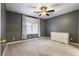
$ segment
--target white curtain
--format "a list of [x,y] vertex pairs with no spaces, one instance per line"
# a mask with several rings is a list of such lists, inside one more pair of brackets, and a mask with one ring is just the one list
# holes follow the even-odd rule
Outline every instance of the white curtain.
[[39,19],[28,17],[24,15],[22,17],[22,39],[26,39],[27,37],[27,35],[32,34],[38,34],[40,37],[40,19]]

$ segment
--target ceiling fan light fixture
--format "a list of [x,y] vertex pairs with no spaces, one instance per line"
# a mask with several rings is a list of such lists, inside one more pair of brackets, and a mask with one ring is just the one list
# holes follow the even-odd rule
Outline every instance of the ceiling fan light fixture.
[[48,13],[46,12],[41,12],[42,16],[46,15]]
[[47,10],[49,9],[45,6],[41,6],[43,7],[40,7],[40,11],[34,13],[40,13],[39,17],[40,16],[49,16],[50,11],[51,12],[54,12],[56,10]]
[[40,8],[41,10],[42,17],[43,16],[47,14],[47,7],[45,6],[43,6]]
[[43,6],[40,8],[42,12],[47,11],[47,7],[45,6]]

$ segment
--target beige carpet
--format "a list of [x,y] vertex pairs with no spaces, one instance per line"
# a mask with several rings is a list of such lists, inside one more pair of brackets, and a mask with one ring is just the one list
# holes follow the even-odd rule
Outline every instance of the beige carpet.
[[34,39],[31,39],[27,41],[22,42],[13,44],[9,44],[6,48],[4,55],[5,56],[79,56],[79,49],[71,45],[65,44],[64,44],[50,40],[49,38],[38,38]]

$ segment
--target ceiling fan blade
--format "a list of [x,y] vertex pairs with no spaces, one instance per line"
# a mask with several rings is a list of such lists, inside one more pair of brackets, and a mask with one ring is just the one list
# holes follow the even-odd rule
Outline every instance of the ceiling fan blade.
[[[49,16],[49,14],[45,14],[48,16]],[[39,14],[40,17],[42,14]]]
[[41,15],[42,14],[38,15],[41,16]]
[[55,10],[49,10],[46,12],[55,12]]
[[48,16],[49,16],[49,14],[45,14]]

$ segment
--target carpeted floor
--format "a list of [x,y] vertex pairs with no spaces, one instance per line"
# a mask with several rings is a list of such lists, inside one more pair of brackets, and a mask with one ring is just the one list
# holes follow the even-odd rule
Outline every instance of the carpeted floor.
[[68,44],[64,44],[54,41],[50,40],[50,38],[34,38],[36,39],[32,39],[17,43],[13,44],[11,44],[7,45],[4,55],[5,56],[79,56],[79,49],[73,46]]

